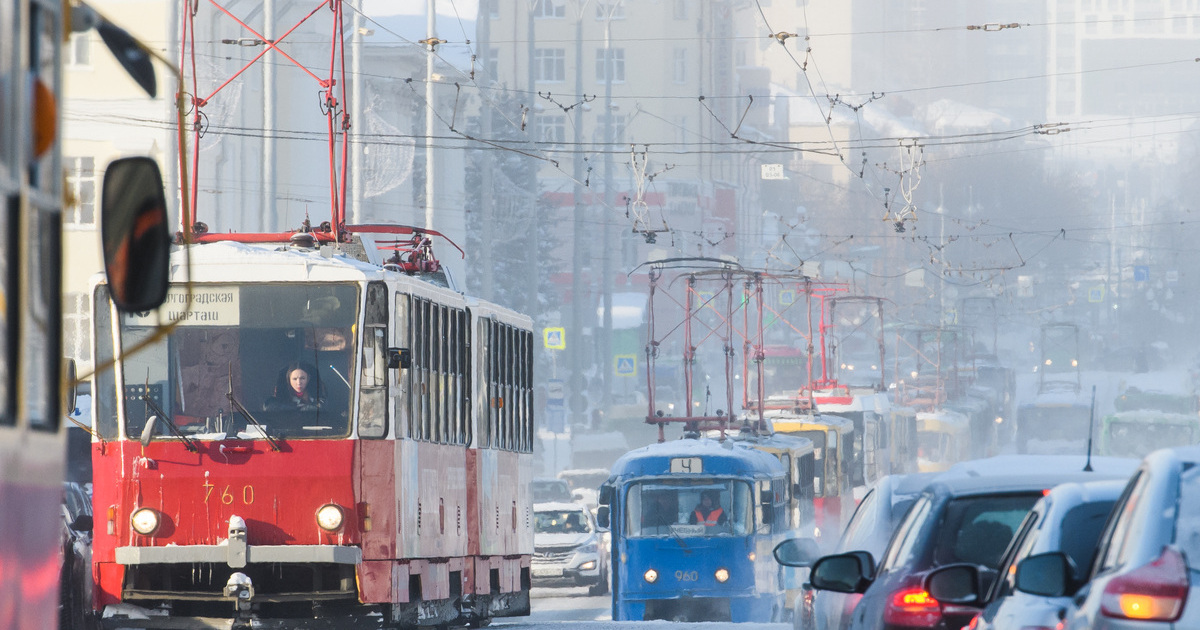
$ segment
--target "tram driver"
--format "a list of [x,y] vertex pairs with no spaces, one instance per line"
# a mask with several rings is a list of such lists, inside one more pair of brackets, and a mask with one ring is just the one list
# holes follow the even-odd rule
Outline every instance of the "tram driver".
[[689,524],[701,524],[709,527],[724,526],[727,521],[727,516],[720,504],[720,494],[718,490],[702,490],[700,497],[700,502],[689,517]]
[[279,372],[273,396],[264,403],[264,411],[317,411],[324,401],[320,396],[320,383],[316,366],[303,362],[291,362]]

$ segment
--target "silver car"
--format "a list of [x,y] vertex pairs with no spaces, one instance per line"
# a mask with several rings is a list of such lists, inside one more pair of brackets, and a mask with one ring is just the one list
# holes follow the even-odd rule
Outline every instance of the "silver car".
[[1016,566],[1016,589],[1047,597],[1071,597],[1071,607],[1064,611],[1062,628],[1079,629],[1144,630],[1200,628],[1200,465],[1200,447],[1191,446],[1157,451],[1146,457],[1118,500],[1099,540],[1094,560],[1080,581],[1074,578],[1073,561],[1062,551],[1033,555]]
[[588,586],[590,595],[600,595],[608,592],[609,582],[607,536],[597,526],[591,512],[583,504],[554,502],[534,504],[534,554],[531,560],[531,574],[533,587]]

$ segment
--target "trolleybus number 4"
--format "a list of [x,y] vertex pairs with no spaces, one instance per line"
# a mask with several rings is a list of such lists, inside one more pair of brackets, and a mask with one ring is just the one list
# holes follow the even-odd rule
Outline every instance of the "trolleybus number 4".
[[672,458],[670,461],[670,473],[698,474],[703,472],[702,468],[702,458],[696,457],[688,458]]
[[[254,501],[254,488],[250,485],[246,485],[241,489],[242,503],[246,505],[251,505]],[[235,496],[231,491],[228,484],[222,490],[219,496],[220,501],[225,505],[229,505],[233,504],[235,500]],[[205,489],[205,502],[207,503],[210,499],[216,486],[210,483],[206,482],[202,485]]]

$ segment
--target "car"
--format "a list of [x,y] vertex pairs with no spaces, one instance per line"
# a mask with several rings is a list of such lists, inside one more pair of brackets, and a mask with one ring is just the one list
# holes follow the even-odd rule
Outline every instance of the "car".
[[1032,555],[1016,566],[1016,589],[1045,597],[1066,597],[1071,602],[1059,627],[1070,629],[1150,630],[1200,627],[1200,580],[1196,577],[1200,560],[1200,447],[1190,446],[1155,451],[1145,458],[1119,498],[1102,533],[1092,563],[1081,577],[1068,554],[1058,551]]
[[534,552],[530,567],[533,587],[588,586],[590,595],[601,595],[609,591],[608,557],[610,552],[605,534],[597,525],[591,512],[586,506],[576,503],[548,502],[534,505]]
[[[854,551],[867,551],[874,557],[881,556],[895,528],[925,486],[938,476],[934,473],[918,473],[905,475],[887,475],[874,482],[866,491],[831,553],[844,553]],[[798,594],[790,601],[794,630],[828,629],[837,630],[845,626],[854,607],[860,598],[860,594],[849,594],[814,590],[808,583],[802,583]],[[776,558],[803,557],[799,554],[804,538],[783,541],[777,548]]]
[[1020,630],[1034,628],[1053,628],[1070,602],[1066,596],[1050,597],[1031,594],[1016,589],[1016,565],[1029,556],[1054,551],[1064,552],[1075,567],[1090,566],[1103,526],[1127,482],[1120,480],[1079,483],[1068,483],[1057,486],[1035,504],[1019,529],[1001,564],[998,578],[987,592],[979,590],[978,568],[970,566],[949,566],[933,571],[926,580],[927,589],[934,598],[958,606],[979,606],[983,609],[971,626],[972,630]]
[[93,519],[91,494],[85,485],[74,482],[64,482],[63,487],[64,492],[61,510],[62,516],[62,533],[61,538],[63,563],[60,575],[60,627],[78,630],[99,629],[99,622],[92,613],[92,537]]
[[[1034,503],[1053,487],[1061,483],[1126,478],[1137,465],[1137,461],[1114,460],[1085,473],[1082,466],[1070,472],[1058,471],[1057,457],[1009,456],[1006,470],[988,461],[950,471],[927,485],[900,523],[878,563],[868,551],[855,551],[822,557],[811,566],[810,583],[818,590],[863,594],[847,625],[848,629],[932,627],[959,628],[968,624],[978,610],[969,606],[943,605],[926,590],[926,576],[939,567],[958,564],[976,566],[984,590],[995,580],[1004,552]],[[981,470],[997,471],[992,474],[979,474]]]
[[566,480],[554,478],[536,478],[531,481],[530,486],[534,504],[548,502],[572,502],[571,491],[569,484]]

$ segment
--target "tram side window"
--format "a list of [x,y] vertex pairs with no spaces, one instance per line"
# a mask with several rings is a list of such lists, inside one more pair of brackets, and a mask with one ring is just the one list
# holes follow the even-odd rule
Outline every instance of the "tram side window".
[[[411,398],[410,378],[413,370],[411,362],[409,368],[394,370],[394,380],[392,384],[396,389],[395,397],[396,401],[395,410],[397,415],[395,422],[397,437],[413,437],[412,419],[413,415],[411,408],[406,404]],[[398,346],[409,350],[410,362],[412,355],[412,343],[413,337],[411,333],[409,313],[410,297],[406,294],[396,294],[394,312],[394,332]]]
[[387,383],[387,294],[386,287],[380,283],[373,283],[368,286],[366,308],[364,316],[364,329],[362,355],[360,404],[359,413],[359,436],[364,437],[383,437],[387,430],[387,404],[388,398]]
[[[110,362],[114,357],[112,318],[112,306],[106,286],[100,285],[95,289],[94,300],[94,313],[93,324],[96,331],[94,335],[96,365],[103,365]],[[99,437],[110,442],[118,438],[118,411],[116,397],[105,395],[94,396],[97,410],[93,422],[93,427]],[[115,369],[99,370],[95,376],[95,391],[101,393],[115,391]]]
[[487,325],[488,334],[486,368],[488,408],[489,445],[495,448],[529,453],[532,449],[532,333],[492,320]]

